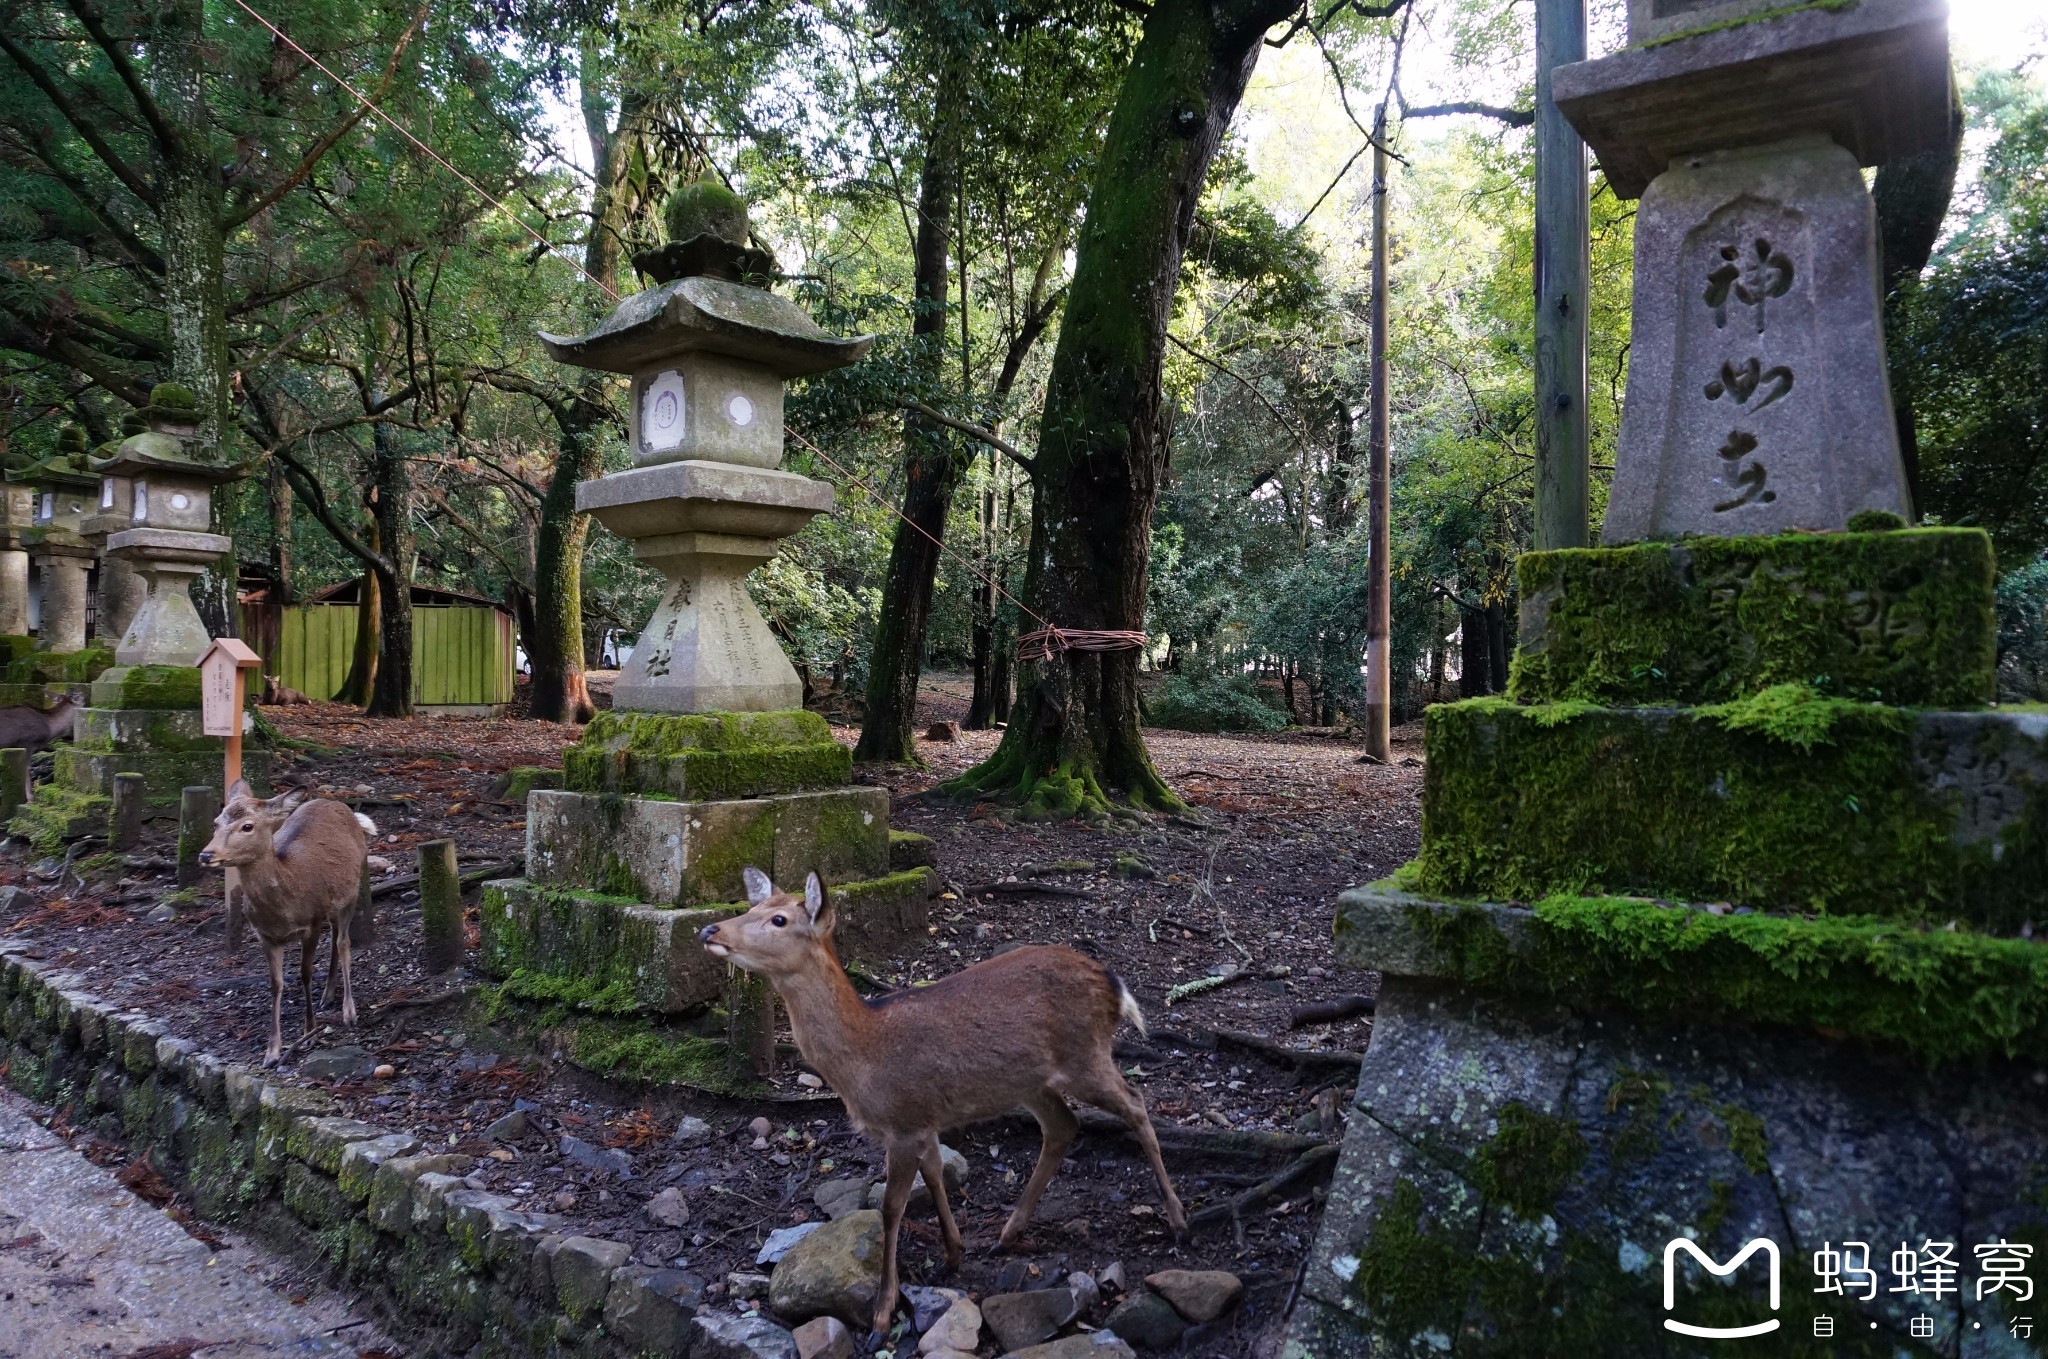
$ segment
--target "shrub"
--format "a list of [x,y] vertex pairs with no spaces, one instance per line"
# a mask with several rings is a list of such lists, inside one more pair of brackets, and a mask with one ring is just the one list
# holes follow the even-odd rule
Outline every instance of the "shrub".
[[2003,703],[2048,701],[2048,560],[2040,560],[2010,572],[2000,579],[1995,590],[1999,627],[1997,672],[1998,700]]
[[1172,729],[1199,732],[1275,731],[1288,725],[1288,717],[1262,699],[1246,676],[1210,674],[1192,676],[1169,674],[1144,707],[1149,725]]

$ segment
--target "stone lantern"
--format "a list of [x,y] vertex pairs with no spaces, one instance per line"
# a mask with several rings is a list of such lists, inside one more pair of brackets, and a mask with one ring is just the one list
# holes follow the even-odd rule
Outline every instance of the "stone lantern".
[[16,469],[9,469],[5,479],[0,481],[0,635],[26,638],[28,634],[29,555],[24,534],[33,529],[37,501],[32,483],[13,479]]
[[[106,554],[107,538],[132,526],[132,479],[125,474],[101,473],[94,507],[86,515],[81,531],[100,556],[97,634],[106,640],[122,637],[146,593],[146,585],[129,559]],[[123,419],[121,437],[94,449],[93,467],[116,458],[122,440],[144,432],[148,427],[139,413],[131,411]]]
[[53,455],[19,472],[9,474],[10,480],[27,483],[33,497],[30,527],[18,531],[18,538],[42,572],[41,650],[68,653],[85,648],[89,576],[96,552],[81,530],[98,481],[85,467],[86,449],[83,431],[75,426],[67,426]]
[[108,533],[108,554],[129,561],[145,583],[145,593],[116,646],[116,664],[189,666],[211,641],[189,597],[190,582],[233,547],[229,537],[211,532],[211,496],[216,485],[241,478],[245,468],[206,459],[198,434],[199,412],[190,392],[177,384],[160,384],[142,413],[147,429],[123,441],[112,458],[95,460],[93,471],[114,481],[111,497],[105,480],[94,484],[103,499],[118,502],[120,479],[128,481],[128,526]]
[[630,375],[630,468],[580,485],[576,506],[635,544],[636,555],[663,571],[669,583],[613,693],[617,707],[657,712],[774,711],[799,707],[801,683],[744,587],[747,573],[773,557],[781,542],[835,502],[832,486],[781,470],[784,384],[791,378],[821,373],[857,362],[874,338],[830,336],[794,303],[752,283],[773,271],[773,257],[748,245],[746,203],[719,186],[705,182],[679,192],[666,215],[671,241],[633,261],[659,285],[625,299],[594,331],[579,338],[541,336],[551,356],[564,363]]

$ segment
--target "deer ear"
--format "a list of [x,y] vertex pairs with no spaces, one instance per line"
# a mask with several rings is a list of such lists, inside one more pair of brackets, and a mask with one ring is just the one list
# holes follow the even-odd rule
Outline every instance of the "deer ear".
[[246,780],[238,778],[226,793],[225,803],[231,803],[236,800],[251,797],[251,790]]
[[767,874],[752,866],[743,867],[743,879],[748,899],[750,905],[758,905],[776,894],[776,889]]
[[814,871],[807,875],[805,886],[805,905],[813,925],[822,928],[830,928],[831,910],[826,890],[818,874]]
[[275,799],[275,804],[279,811],[287,814],[293,811],[306,799],[308,790],[304,787],[297,787],[287,791]]

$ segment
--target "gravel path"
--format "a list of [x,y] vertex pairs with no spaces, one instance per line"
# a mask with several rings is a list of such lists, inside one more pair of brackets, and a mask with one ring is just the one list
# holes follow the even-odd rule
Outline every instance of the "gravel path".
[[268,1359],[272,1356],[369,1356],[388,1349],[373,1325],[352,1325],[347,1302],[323,1290],[307,1294],[291,1266],[237,1238],[218,1251],[201,1242],[31,1118],[33,1106],[0,1089],[0,1359],[70,1359],[106,1355],[148,1359]]

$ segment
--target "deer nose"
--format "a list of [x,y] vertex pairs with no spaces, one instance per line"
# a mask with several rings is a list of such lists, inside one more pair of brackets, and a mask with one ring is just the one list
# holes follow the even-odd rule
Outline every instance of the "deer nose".
[[213,860],[214,852],[208,848],[200,851],[197,857],[200,864],[210,866]]
[[716,934],[719,928],[717,923],[706,925],[698,934],[700,942],[709,943]]

